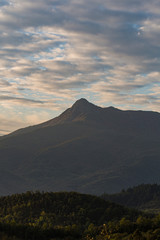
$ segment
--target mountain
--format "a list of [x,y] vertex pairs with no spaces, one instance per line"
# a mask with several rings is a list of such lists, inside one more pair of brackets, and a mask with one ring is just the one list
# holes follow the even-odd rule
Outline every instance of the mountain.
[[160,114],[156,112],[138,111],[123,111],[113,107],[101,108],[89,102],[85,99],[80,99],[74,103],[72,107],[68,109],[59,116],[41,124],[18,130],[8,135],[0,137],[0,194],[3,195],[30,190],[61,191],[76,191],[85,193],[100,194],[104,192],[111,193],[117,192],[124,188],[143,183],[160,183],[160,147]]

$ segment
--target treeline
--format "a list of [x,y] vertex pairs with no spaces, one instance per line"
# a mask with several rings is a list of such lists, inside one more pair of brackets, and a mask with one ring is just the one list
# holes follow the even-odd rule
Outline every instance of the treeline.
[[138,211],[129,209],[121,206],[114,203],[108,202],[98,197],[90,195],[85,194],[81,194],[73,192],[62,192],[58,193],[48,192],[43,193],[39,192],[29,192],[22,194],[15,194],[11,196],[4,197],[0,197],[0,223],[12,223],[23,224],[38,227],[40,227],[44,229],[59,225],[63,226],[75,224],[81,226],[85,226],[91,223],[98,225],[102,224],[113,219],[118,220],[125,216],[130,219],[135,219],[138,215]]
[[86,237],[85,235],[85,239],[92,240],[121,240],[160,240],[160,215],[159,215],[152,218],[149,217],[139,216],[136,221],[132,221],[125,218],[123,218],[119,221],[111,221],[106,224],[102,224],[104,225],[99,227],[95,226],[89,226],[88,233]]
[[23,194],[15,194],[11,196],[0,197],[0,240],[79,240],[126,240],[160,240],[160,215],[145,214],[137,210],[127,208],[111,202],[106,201],[100,197],[72,192],[62,192],[58,193],[48,192],[43,193],[39,192],[28,192]]
[[61,239],[81,239],[82,236],[79,230],[75,225],[69,226],[62,226],[52,227],[44,229],[40,227],[36,227],[27,225],[13,224],[2,224],[1,222],[0,227],[0,239],[9,240],[11,239],[16,240],[42,240]]
[[128,188],[127,190],[123,190],[119,193],[113,194],[111,195],[107,194],[103,194],[102,197],[103,199],[114,202],[118,204],[125,205],[123,206],[131,207],[139,209],[148,210],[155,212],[155,211],[159,212],[160,210],[160,185],[154,184],[141,184],[143,185],[139,185],[132,188]]
[[40,227],[36,227],[27,225],[7,224],[0,224],[0,239],[3,240],[79,240],[138,240],[160,240],[160,214],[154,217],[142,216],[140,215],[134,222],[126,218],[123,218],[119,220],[113,220],[99,226],[91,223],[82,230],[79,226],[74,225],[70,226],[61,226],[53,227],[46,229]]

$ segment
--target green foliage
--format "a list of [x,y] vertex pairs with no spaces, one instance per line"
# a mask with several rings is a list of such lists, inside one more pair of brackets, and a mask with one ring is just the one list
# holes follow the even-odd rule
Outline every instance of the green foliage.
[[128,190],[123,190],[119,193],[110,195],[108,194],[103,194],[102,197],[103,199],[112,201],[113,202],[129,207],[133,207],[139,209],[143,209],[143,210],[147,209],[149,212],[149,210],[152,212],[159,212],[160,208],[160,185],[154,184],[143,184],[132,188],[126,189]]
[[119,219],[123,216],[130,216],[130,218],[134,218],[138,215],[138,211],[130,210],[119,205],[109,202],[107,202],[99,197],[71,192],[70,193],[66,192],[55,193],[49,192],[44,193],[36,192],[28,192],[24,194],[15,194],[11,196],[3,197],[0,198],[0,222],[5,223],[10,223],[25,224],[36,227],[40,227],[44,229],[59,225],[65,226],[74,224],[79,225],[83,225],[85,226],[89,223],[93,223],[99,225],[104,223],[113,219]]
[[113,203],[107,202],[99,197],[72,192],[68,193],[67,192],[53,193],[28,192],[24,194],[13,194],[15,195],[0,198],[0,239],[3,240],[78,240],[160,240],[160,215],[148,215],[134,210],[128,209]]

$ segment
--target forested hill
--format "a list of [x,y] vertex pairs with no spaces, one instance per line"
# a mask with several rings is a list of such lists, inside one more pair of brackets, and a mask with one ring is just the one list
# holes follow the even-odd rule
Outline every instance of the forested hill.
[[43,226],[44,228],[49,227],[53,225],[73,225],[71,224],[85,225],[89,223],[93,223],[99,225],[111,220],[115,219],[119,219],[126,216],[132,219],[138,216],[138,211],[130,210],[114,203],[108,202],[98,197],[90,195],[77,193],[73,192],[61,192],[57,193],[49,192],[44,193],[36,192],[28,192],[24,194],[17,194],[10,196],[0,198],[0,222],[10,223],[13,222],[20,224],[27,224],[35,226]]
[[112,201],[119,204],[129,207],[133,207],[135,208],[153,211],[160,211],[160,185],[154,184],[141,184],[143,185],[139,185],[132,188],[128,188],[127,190],[123,190],[119,193],[108,195],[110,194],[103,194],[102,198],[106,200]]
[[108,202],[98,197],[90,195],[75,193],[77,192],[57,192],[59,193],[48,192],[42,193],[38,191],[34,193],[30,191],[22,194],[16,194],[4,197],[0,197],[0,239],[9,240],[27,240],[34,239],[32,240],[69,239],[81,239],[82,235],[86,235],[86,240],[88,235],[87,231],[93,231],[94,234],[99,234],[101,227],[105,223],[112,221],[120,221],[121,218],[126,217],[135,221],[139,214],[139,212],[135,210],[131,210],[114,203]]
[[160,215],[155,216],[153,215],[145,214],[137,210],[131,209],[106,201],[102,198],[90,195],[73,192],[58,192],[60,193],[47,192],[43,193],[39,192],[27,192],[23,194],[15,194],[11,196],[0,197],[0,240],[108,240],[106,239],[115,240],[126,240],[130,239],[135,240],[156,240],[160,239]]

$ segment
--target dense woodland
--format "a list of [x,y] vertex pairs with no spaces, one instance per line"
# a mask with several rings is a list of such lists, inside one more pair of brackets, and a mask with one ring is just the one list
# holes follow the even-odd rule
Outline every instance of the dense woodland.
[[5,240],[49,240],[53,239],[58,240],[62,239],[71,240],[77,239],[84,240],[108,240],[106,239],[115,240],[132,240],[156,240],[160,239],[160,215],[144,213],[137,210],[127,208],[92,195],[81,194],[73,192],[63,192],[57,193],[47,192],[43,193],[39,192],[29,192],[22,194],[15,194],[11,196],[1,197],[0,200],[0,239]]
[[123,190],[119,193],[113,194],[112,195],[108,194],[103,194],[102,197],[103,199],[111,201],[125,206],[135,208],[152,212],[160,212],[160,185],[154,184],[141,184],[143,185],[139,185],[132,188],[128,188],[127,190]]

